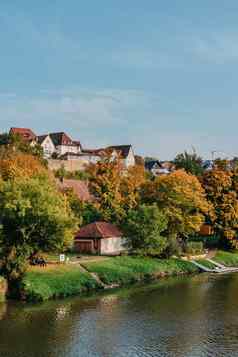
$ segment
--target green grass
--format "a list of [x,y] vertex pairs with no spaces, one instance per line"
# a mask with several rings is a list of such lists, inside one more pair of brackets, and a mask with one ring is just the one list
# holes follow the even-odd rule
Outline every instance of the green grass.
[[201,264],[210,269],[214,269],[216,266],[210,262],[204,259],[198,259],[200,260],[196,260],[197,262]]
[[71,266],[57,266],[50,270],[42,268],[32,269],[26,273],[20,285],[20,290],[21,296],[25,299],[29,301],[43,301],[55,298],[57,298],[80,294],[93,290],[100,288],[98,284],[89,274],[80,271],[79,267]]
[[88,271],[96,273],[105,284],[116,284],[125,285],[142,280],[151,279],[156,276],[163,275],[176,275],[184,273],[194,273],[199,271],[194,265],[189,262],[184,261],[176,259],[162,260],[153,258],[131,257],[116,257],[100,262],[84,263],[84,266]]
[[238,267],[238,252],[232,252],[218,251],[213,259],[219,263],[224,264],[224,265],[229,267],[230,266]]

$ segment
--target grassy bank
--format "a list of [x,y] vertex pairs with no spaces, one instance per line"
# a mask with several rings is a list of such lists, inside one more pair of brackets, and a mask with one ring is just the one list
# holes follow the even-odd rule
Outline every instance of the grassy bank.
[[88,274],[81,271],[78,266],[70,265],[61,265],[48,268],[32,268],[27,272],[20,285],[20,293],[22,298],[31,301],[43,301],[55,298],[65,297],[84,293],[90,291],[98,289],[99,287],[98,283]]
[[228,266],[238,267],[238,252],[234,252],[218,251],[213,259],[219,263],[224,264],[224,265],[230,267]]
[[[46,268],[32,267],[25,275],[20,285],[20,292],[21,298],[30,301],[45,301],[51,299],[83,294],[83,293],[100,289],[101,287],[97,281],[88,272],[83,272],[78,265],[54,265]],[[136,282],[150,280],[168,275],[173,275],[197,273],[198,269],[190,263],[177,259],[162,260],[158,259],[133,257],[116,257],[96,262],[86,262],[82,264],[89,272],[96,273],[103,282],[108,285],[113,284],[117,284],[121,286]]]
[[158,259],[133,257],[115,257],[102,262],[88,263],[83,264],[86,269],[91,272],[96,273],[105,284],[115,284],[124,285],[143,280],[151,279],[168,275],[173,275],[197,273],[198,269],[194,265],[189,262],[184,261],[177,259],[162,260]]

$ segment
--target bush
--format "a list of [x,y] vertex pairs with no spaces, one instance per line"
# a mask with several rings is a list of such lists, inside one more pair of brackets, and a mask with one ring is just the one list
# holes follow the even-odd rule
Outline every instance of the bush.
[[194,255],[198,254],[202,254],[204,250],[203,249],[203,243],[201,242],[187,242],[185,249],[185,252],[188,254]]
[[204,247],[207,248],[216,248],[220,246],[221,246],[221,240],[219,236],[214,234],[215,235],[204,236],[196,235],[191,237],[191,241],[196,242],[202,242]]

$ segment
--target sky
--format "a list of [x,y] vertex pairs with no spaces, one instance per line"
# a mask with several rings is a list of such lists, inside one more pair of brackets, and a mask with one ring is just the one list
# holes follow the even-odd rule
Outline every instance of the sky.
[[86,148],[94,148],[120,144],[132,144],[137,154],[158,157],[164,160],[173,158],[177,153],[194,148],[205,158],[211,158],[211,151],[217,151],[217,156],[238,156],[238,21],[238,0],[232,0],[148,0],[86,0],[42,0],[37,2],[30,0],[1,0],[0,8],[0,131],[6,131],[12,126],[32,128],[39,135],[54,131],[65,131]]

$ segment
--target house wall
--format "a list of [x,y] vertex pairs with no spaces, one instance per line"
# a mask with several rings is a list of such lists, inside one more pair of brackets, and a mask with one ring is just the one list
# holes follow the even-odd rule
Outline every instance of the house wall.
[[74,248],[75,252],[89,254],[91,253],[92,254],[97,252],[97,249],[95,249],[93,240],[91,239],[78,239],[80,240],[75,240],[74,244]]
[[127,168],[131,166],[134,166],[135,164],[135,159],[134,154],[132,148],[131,148],[127,157],[124,161],[124,163],[126,167]]
[[68,152],[76,153],[80,153],[81,151],[80,147],[75,145],[58,145],[56,148],[57,153],[60,155],[62,155]]
[[44,153],[44,157],[47,158],[51,157],[52,155],[55,151],[55,147],[50,137],[48,137],[50,136],[46,137],[44,141],[42,142],[41,146],[43,149]]
[[116,254],[126,249],[124,246],[125,240],[122,238],[117,237],[113,237],[111,238],[107,238],[101,239],[101,245],[100,254]]
[[66,169],[64,170],[71,172],[79,170],[84,171],[86,166],[87,166],[88,162],[82,159],[75,160],[62,160],[52,159],[48,159],[48,166],[50,170],[57,170],[61,168],[62,166]]

